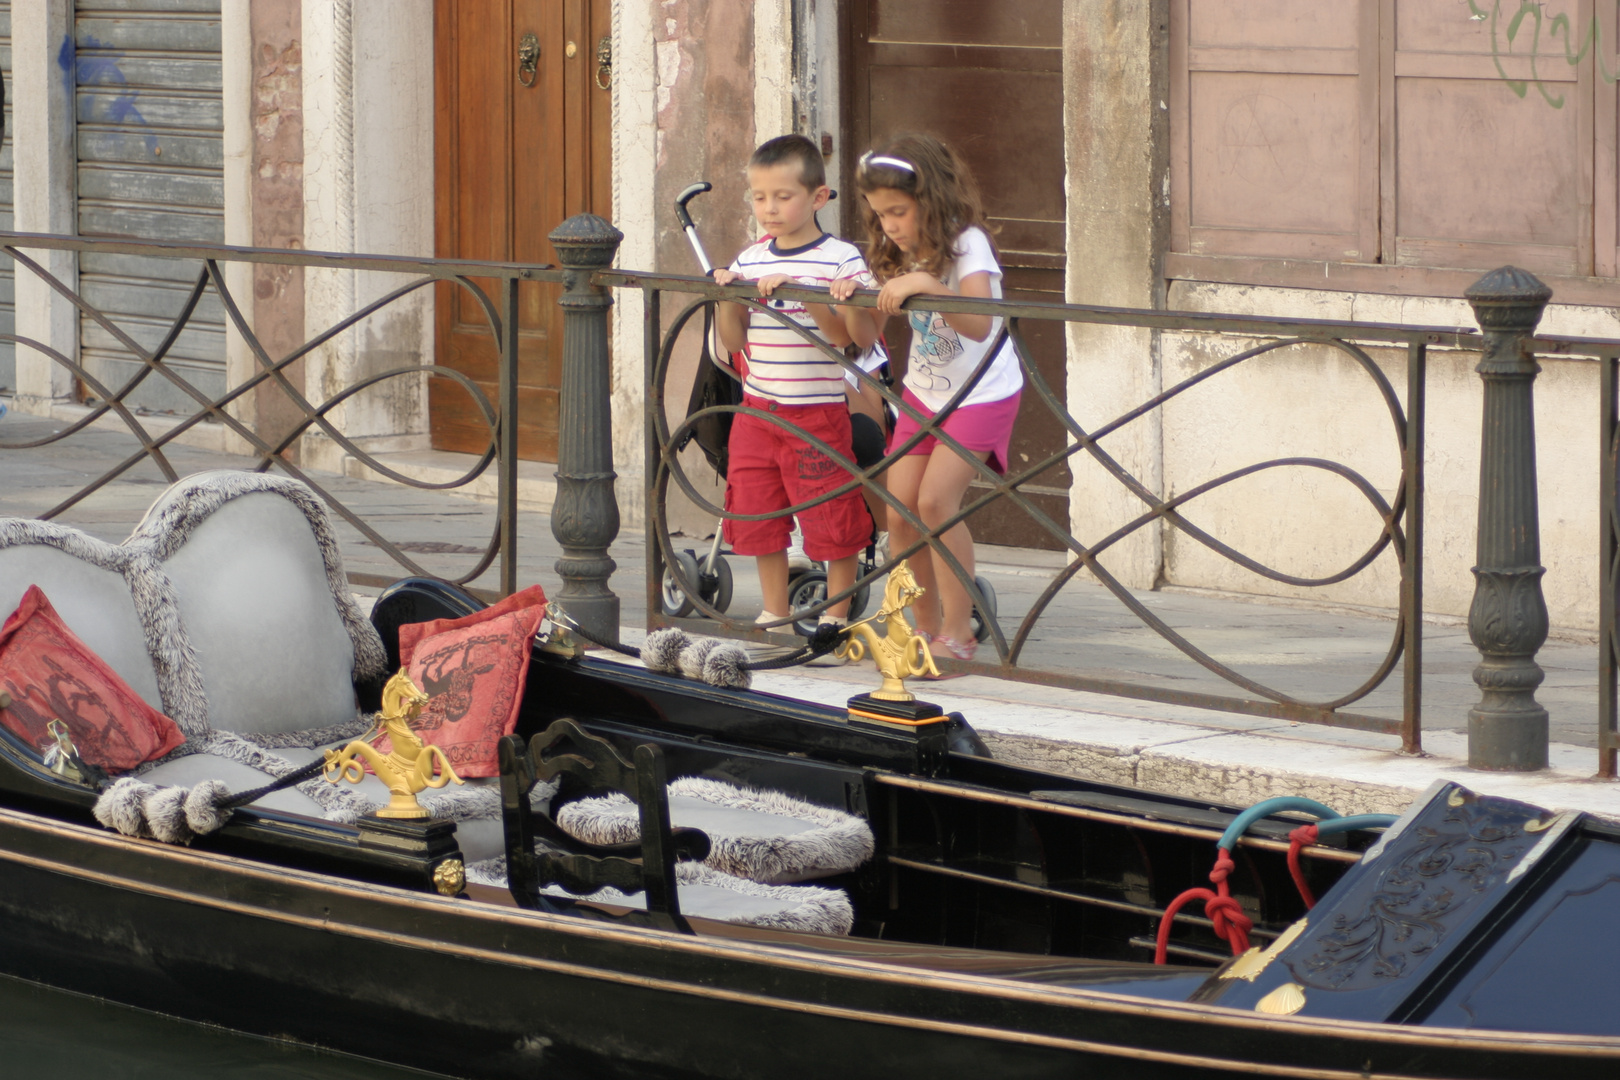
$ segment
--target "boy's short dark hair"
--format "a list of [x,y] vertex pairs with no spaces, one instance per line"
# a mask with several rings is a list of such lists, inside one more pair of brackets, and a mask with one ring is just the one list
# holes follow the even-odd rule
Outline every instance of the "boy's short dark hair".
[[774,138],[760,145],[754,152],[750,160],[750,167],[768,167],[790,162],[797,162],[800,167],[800,180],[811,193],[826,184],[825,162],[819,149],[808,137],[798,134],[790,134]]

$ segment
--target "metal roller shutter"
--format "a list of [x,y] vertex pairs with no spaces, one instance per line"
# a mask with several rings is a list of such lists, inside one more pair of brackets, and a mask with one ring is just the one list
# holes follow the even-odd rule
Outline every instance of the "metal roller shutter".
[[[221,243],[224,239],[220,5],[218,0],[78,0],[75,13],[78,225],[81,235]],[[84,297],[145,348],[156,347],[182,306],[200,263],[87,253],[80,260],[80,288]],[[225,392],[224,309],[210,290],[168,357],[172,366],[211,397]],[[87,371],[116,388],[140,367],[113,337],[88,317],[81,320],[81,357]],[[148,376],[129,401],[153,410],[192,411],[196,404],[165,379]]]
[[[14,229],[13,198],[13,170],[11,88],[11,5],[9,0],[0,0],[0,75],[5,85],[4,139],[0,146],[0,230],[8,231]],[[14,273],[11,260],[0,255],[0,334],[15,334]],[[0,393],[10,393],[16,388],[15,347],[8,341],[0,344]]]

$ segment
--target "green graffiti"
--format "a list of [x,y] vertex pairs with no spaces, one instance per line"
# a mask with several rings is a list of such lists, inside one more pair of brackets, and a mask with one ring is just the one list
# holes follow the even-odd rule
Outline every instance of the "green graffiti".
[[[1543,10],[1545,4],[1529,0],[1519,0],[1517,9],[1503,24],[1503,0],[1493,0],[1488,10],[1472,0],[1466,0],[1474,20],[1489,20],[1493,63],[1502,80],[1517,97],[1525,98],[1532,82],[1543,99],[1554,108],[1561,109],[1565,104],[1565,95],[1550,92],[1540,77],[1540,65],[1544,40],[1550,44],[1562,38],[1564,59],[1571,68],[1577,66],[1591,53],[1598,75],[1612,85],[1620,76],[1608,69],[1601,46],[1602,28],[1595,14],[1585,23],[1577,45],[1574,25],[1568,15],[1561,13],[1548,17]],[[1502,63],[1502,55],[1514,53],[1515,45],[1528,28],[1529,40],[1530,80],[1510,79]]]

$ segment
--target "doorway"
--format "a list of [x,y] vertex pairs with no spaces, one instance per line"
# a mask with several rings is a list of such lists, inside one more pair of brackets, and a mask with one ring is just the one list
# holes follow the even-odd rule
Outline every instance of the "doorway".
[[[844,27],[847,117],[842,188],[853,195],[847,218],[859,233],[853,166],[861,153],[898,132],[919,130],[944,138],[962,155],[980,184],[1001,257],[1004,295],[1009,300],[1063,302],[1066,210],[1062,91],[1061,0],[997,0],[993,3],[963,3],[958,0],[852,0]],[[1012,474],[1060,450],[1068,443],[1065,428],[1026,388],[1009,453]],[[968,520],[977,542],[1052,549],[1063,546],[1023,511],[997,503]],[[1021,327],[1034,364],[1061,399],[1067,392],[1064,324],[1030,321]],[[1020,489],[1052,519],[1067,528],[1070,472],[1058,465]],[[903,321],[891,319],[886,332],[899,376],[910,336]]]
[[[547,236],[563,219],[580,212],[611,214],[611,24],[609,0],[441,0],[435,6],[435,229],[437,257],[520,262],[556,262]],[[525,282],[519,289],[518,456],[531,460],[556,461],[562,340],[557,284]],[[465,288],[441,282],[436,299],[436,362],[466,374],[495,402],[499,352],[482,306]],[[443,379],[430,382],[430,424],[433,448],[478,454],[488,446],[488,431],[477,408],[460,388]],[[477,283],[498,301],[498,283],[482,279]]]

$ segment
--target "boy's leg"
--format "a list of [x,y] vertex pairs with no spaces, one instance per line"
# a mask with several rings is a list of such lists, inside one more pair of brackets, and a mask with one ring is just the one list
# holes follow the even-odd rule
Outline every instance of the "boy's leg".
[[[788,556],[786,550],[757,556],[756,561],[763,597],[761,614],[779,618],[790,615],[788,593],[789,571]],[[777,632],[791,632],[791,628],[785,626],[776,628]]]
[[[917,629],[932,635],[940,634],[940,611],[937,591],[934,586],[933,563],[927,548],[909,557],[910,567],[918,585],[925,590],[913,603],[912,614]],[[889,489],[913,514],[917,514],[919,491],[930,460],[928,456],[913,454],[899,459],[887,472]],[[901,551],[915,543],[920,534],[891,506],[888,513],[891,552]]]
[[[959,512],[966,490],[977,471],[948,447],[941,445],[928,457],[917,495],[918,514],[932,530]],[[970,595],[947,562],[936,555],[932,560],[932,575],[941,610],[940,635],[961,643],[972,641],[971,619],[972,605]],[[966,523],[960,522],[941,535],[942,542],[961,565],[970,581],[975,573],[973,541]],[[974,454],[980,461],[987,460],[988,452]]]
[[[833,596],[849,588],[855,583],[858,559],[852,555],[847,557],[831,561],[827,565],[827,596]],[[826,614],[846,621],[853,598],[849,597],[827,609]]]

